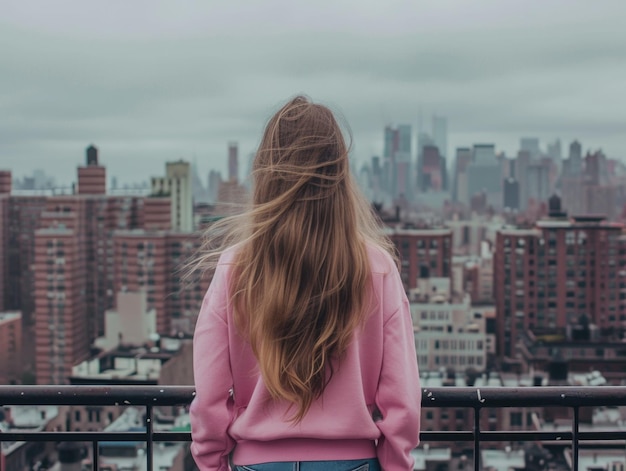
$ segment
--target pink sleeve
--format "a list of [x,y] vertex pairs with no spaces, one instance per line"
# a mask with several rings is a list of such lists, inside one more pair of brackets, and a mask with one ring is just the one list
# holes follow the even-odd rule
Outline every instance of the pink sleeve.
[[200,471],[228,471],[228,456],[234,446],[234,442],[227,432],[228,428],[233,420],[234,408],[231,390],[233,383],[230,362],[226,316],[228,300],[228,291],[225,266],[219,264],[209,288],[206,294],[199,315],[193,339],[193,360],[196,394],[190,408],[190,417],[192,432],[191,452]]
[[[377,454],[382,468],[386,471],[408,471],[413,469],[413,459],[410,453],[419,443],[421,400],[421,393],[413,328],[408,299],[405,293],[396,268],[387,277],[382,304],[387,305],[390,296],[396,299],[393,303],[397,308],[386,320],[384,327],[383,361],[376,400],[377,406],[383,418],[376,423],[382,434],[377,446]],[[396,300],[401,300],[399,308]]]

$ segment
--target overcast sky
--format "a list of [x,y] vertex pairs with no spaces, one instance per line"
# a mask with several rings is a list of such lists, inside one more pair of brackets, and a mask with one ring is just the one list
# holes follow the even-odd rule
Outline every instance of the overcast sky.
[[420,113],[424,130],[429,131],[432,113],[448,117],[450,155],[455,147],[490,141],[509,155],[516,154],[520,136],[537,136],[545,143],[560,136],[564,149],[577,137],[586,149],[602,148],[609,157],[626,158],[626,0],[430,0],[319,0],[311,2],[272,0],[224,1],[202,0],[1,0],[0,15],[0,165],[20,177],[38,167],[65,183],[75,180],[75,167],[84,161],[84,148],[92,142],[100,149],[101,162],[122,181],[142,180],[163,173],[165,160],[195,159],[203,175],[212,167],[225,172],[228,141],[239,141],[241,168],[258,143],[264,123],[284,100],[301,92],[341,113],[352,129],[354,157],[364,160],[381,153],[384,124],[409,123],[416,129]]

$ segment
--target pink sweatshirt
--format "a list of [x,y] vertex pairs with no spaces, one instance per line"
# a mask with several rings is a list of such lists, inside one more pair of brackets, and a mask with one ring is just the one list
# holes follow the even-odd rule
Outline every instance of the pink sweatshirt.
[[[367,318],[363,329],[357,329],[352,343],[321,398],[313,403],[303,420],[296,425],[288,421],[296,410],[287,403],[271,400],[259,372],[257,363],[248,343],[242,339],[233,324],[233,314],[228,294],[234,250],[223,253],[201,309],[194,336],[194,370],[196,395],[191,405],[192,446],[191,450],[200,471],[228,471],[228,455],[234,448],[233,463],[240,465],[280,461],[350,460],[377,457],[384,471],[408,471],[414,469],[410,451],[417,446],[419,440],[421,395],[412,324],[408,303],[398,271],[389,255],[371,246],[369,252],[372,270],[372,287],[378,302]],[[372,418],[374,410],[378,412],[376,420]]]

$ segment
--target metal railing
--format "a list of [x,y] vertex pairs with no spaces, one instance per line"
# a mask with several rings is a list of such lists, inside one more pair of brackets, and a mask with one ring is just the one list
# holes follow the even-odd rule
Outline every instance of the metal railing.
[[[626,387],[605,386],[601,387],[554,387],[486,388],[450,387],[426,389],[422,390],[422,404],[424,409],[435,408],[454,408],[473,409],[473,429],[456,431],[421,431],[421,442],[473,442],[474,470],[480,470],[480,442],[497,442],[556,441],[571,446],[573,460],[572,469],[578,470],[580,442],[620,441],[626,439],[626,430],[580,432],[580,409],[584,407],[617,406],[626,406]],[[195,394],[193,387],[154,386],[0,386],[0,406],[22,405],[85,406],[137,406],[145,408],[145,432],[73,432],[69,431],[21,432],[0,433],[0,442],[24,441],[43,442],[91,442],[92,446],[94,471],[98,471],[99,443],[105,441],[141,441],[146,443],[147,471],[153,471],[153,443],[158,442],[187,442],[191,440],[190,432],[167,432],[154,430],[154,407],[189,405]],[[551,406],[569,408],[574,412],[570,431],[540,431],[532,430],[510,431],[491,431],[481,430],[481,411],[493,408],[532,407],[547,407]]]

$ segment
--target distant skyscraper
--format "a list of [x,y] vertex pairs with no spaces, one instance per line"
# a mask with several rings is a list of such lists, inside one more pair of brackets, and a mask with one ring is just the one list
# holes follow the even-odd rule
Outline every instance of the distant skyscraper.
[[237,142],[230,142],[228,146],[228,180],[232,182],[238,182],[238,176],[239,171],[238,164],[238,146]]
[[532,159],[537,159],[541,154],[540,147],[540,143],[538,138],[530,137],[524,137],[520,139],[520,150],[529,152]]
[[222,182],[222,177],[220,172],[215,170],[210,170],[208,178],[208,187],[209,201],[213,203],[217,202],[219,189]]
[[486,204],[495,208],[501,208],[503,203],[502,190],[502,169],[501,164],[496,157],[495,148],[494,144],[476,144],[473,148],[473,160],[470,164],[467,170],[468,194],[470,201],[475,195],[485,194]]
[[514,169],[515,178],[519,183],[519,209],[523,210],[527,209],[529,197],[528,170],[531,164],[532,157],[529,151],[520,150],[515,160]]
[[380,202],[384,200],[383,189],[383,169],[380,161],[380,157],[376,156],[373,156],[371,166],[371,183],[372,197],[374,202]]
[[511,210],[519,210],[519,182],[513,178],[507,178],[504,182],[503,190],[504,196],[504,208]]
[[534,199],[535,202],[547,202],[548,198],[551,196],[552,190],[550,183],[550,166],[543,162],[535,162],[527,167],[527,193],[530,198]]
[[582,172],[583,168],[582,163],[582,148],[581,144],[577,141],[573,141],[570,145],[568,164],[568,168],[569,174],[575,176],[579,176]]
[[425,146],[422,151],[423,155],[422,159],[421,180],[419,183],[419,187],[422,192],[434,191],[439,192],[444,190],[444,180],[445,178],[442,170],[445,170],[445,166],[442,163],[442,157],[437,146]]
[[193,199],[194,203],[205,203],[209,201],[207,191],[205,188],[198,172],[197,163],[194,158],[194,161],[191,166],[192,191]]
[[412,197],[413,189],[411,174],[411,147],[412,131],[410,125],[399,125],[397,129],[398,139],[398,147],[395,156],[395,172],[396,180],[395,184],[396,190],[394,196],[397,197],[403,196],[410,199]]
[[472,159],[472,153],[471,148],[456,148],[456,156],[454,165],[452,189],[454,202],[455,201],[468,204],[469,200],[467,176],[467,171]]
[[413,186],[411,176],[411,147],[412,133],[410,125],[400,125],[396,128],[386,126],[384,132],[384,169],[385,189],[391,197],[396,198],[400,196],[411,197]]
[[492,165],[496,164],[496,159],[495,146],[492,144],[475,144],[473,147],[473,162],[482,165]]
[[548,156],[555,162],[560,163],[562,156],[561,143],[560,139],[556,139],[553,143],[549,143],[547,147],[547,152]]
[[384,133],[384,152],[383,157],[386,159],[392,159],[397,151],[399,150],[399,137],[398,130],[390,126],[386,126]]
[[441,156],[446,157],[448,156],[447,147],[447,120],[445,117],[434,115],[432,121],[432,132],[434,143],[437,147]]

